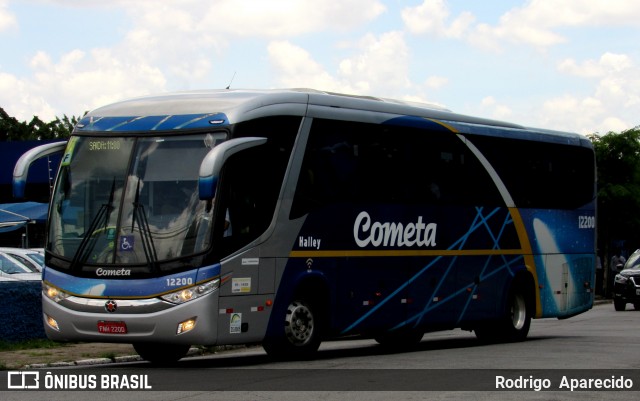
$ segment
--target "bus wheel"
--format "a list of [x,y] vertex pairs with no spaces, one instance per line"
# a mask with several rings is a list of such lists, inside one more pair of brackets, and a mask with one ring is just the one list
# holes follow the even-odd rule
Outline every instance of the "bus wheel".
[[516,286],[510,291],[505,312],[503,317],[497,321],[483,323],[475,328],[475,333],[478,339],[482,341],[495,342],[510,342],[523,341],[527,337],[530,326],[532,313],[531,309],[528,305],[522,286]]
[[304,300],[295,300],[289,304],[284,318],[282,324],[282,332],[279,338],[271,340],[265,340],[263,347],[270,356],[278,358],[307,358],[314,354],[317,350],[321,342],[319,317],[313,304]]
[[188,352],[190,348],[190,345],[176,344],[146,343],[134,343],[133,346],[136,352],[144,359],[154,364],[164,365],[173,364],[185,356]]

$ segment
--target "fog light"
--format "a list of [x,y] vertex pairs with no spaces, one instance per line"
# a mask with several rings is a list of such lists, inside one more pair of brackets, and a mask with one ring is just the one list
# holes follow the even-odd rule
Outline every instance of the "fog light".
[[195,317],[184,321],[180,323],[179,324],[177,328],[177,334],[180,334],[185,333],[191,330],[195,327],[196,322],[196,318]]
[[60,331],[57,321],[49,315],[45,314],[45,320],[48,326],[57,331]]

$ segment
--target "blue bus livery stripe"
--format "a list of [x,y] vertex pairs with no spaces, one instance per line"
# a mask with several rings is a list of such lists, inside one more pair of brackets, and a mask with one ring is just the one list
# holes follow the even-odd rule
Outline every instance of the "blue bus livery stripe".
[[525,252],[521,249],[477,249],[471,250],[467,249],[463,250],[406,250],[389,249],[385,250],[319,250],[291,251],[288,257],[297,258],[320,257],[401,257],[424,256],[432,257],[439,256],[486,256],[509,255],[520,255]]
[[[295,249],[289,253],[291,258],[334,257],[404,257],[419,256],[430,257],[422,267],[418,267],[413,273],[395,284],[390,293],[368,305],[367,310],[343,326],[342,334],[347,334],[369,319],[376,319],[377,312],[385,313],[381,308],[398,301],[402,294],[416,291],[424,293],[424,289],[429,288],[432,293],[423,297],[409,308],[414,314],[396,323],[398,328],[408,325],[420,325],[425,316],[441,306],[454,302],[459,303],[466,292],[469,296],[463,304],[467,306],[476,293],[477,283],[471,278],[451,289],[451,280],[459,269],[469,263],[468,257],[480,256],[485,259],[476,259],[472,262],[483,285],[491,279],[501,281],[507,276],[513,276],[517,270],[525,268],[525,253],[531,249],[527,236],[522,236],[518,229],[514,230],[514,224],[524,230],[520,216],[514,209],[475,207],[475,213],[469,215],[466,229],[461,229],[457,238],[451,238],[443,249],[374,249],[370,248],[341,250],[337,249],[324,250],[316,249]],[[507,238],[517,234],[520,248],[507,247],[501,249],[501,244],[516,245]],[[486,247],[480,248],[474,245],[480,236],[485,239]],[[436,279],[434,285],[423,285],[424,280]],[[461,321],[468,308],[464,307],[457,319]],[[304,233],[314,233],[315,229],[306,227]],[[322,219],[317,219],[312,225],[321,224]],[[434,297],[439,297],[437,304],[432,301]],[[439,272],[433,275],[434,268]],[[447,291],[442,295],[438,291]],[[445,290],[444,283],[449,283]]]
[[[499,207],[484,215],[483,208],[476,208],[477,213],[467,232],[445,250],[426,251],[425,256],[435,256],[430,262],[387,296],[379,301],[369,310],[342,330],[342,334],[346,334],[355,328],[404,290],[422,277],[435,265],[446,257],[451,257],[446,270],[433,290],[422,310],[397,325],[394,330],[412,324],[418,326],[425,315],[461,295],[468,292],[467,307],[475,292],[478,283],[472,282],[466,283],[434,305],[432,301],[450,274],[455,274],[455,266],[459,256],[483,255],[488,257],[480,275],[480,282],[499,273],[513,275],[514,269],[528,263],[533,261],[532,256],[523,253],[529,253],[531,249],[523,222],[517,210],[510,208],[500,229],[494,232],[486,222],[501,209]],[[492,249],[478,250],[464,250],[467,241],[472,234],[483,227],[494,244]],[[505,226],[515,223],[522,249],[498,249],[501,237],[505,231]],[[498,257],[503,260],[498,266],[489,271],[491,261],[496,259],[493,257]],[[462,319],[466,311],[466,307],[461,310],[458,320]],[[375,253],[371,256],[382,256],[373,251],[363,251]],[[532,264],[533,272],[535,276],[535,268]]]
[[396,117],[383,122],[382,125],[393,125],[397,126],[414,128],[423,129],[428,129],[432,131],[438,131],[442,132],[444,131],[457,132],[451,127],[437,120],[427,118],[423,117],[409,116],[403,116],[401,117]]
[[[535,317],[560,316],[573,310],[562,311],[557,305],[551,293],[552,286],[544,272],[553,267],[546,266],[546,261],[538,256],[548,254],[552,250],[542,248],[538,242],[530,243],[530,233],[534,232],[533,222],[554,222],[566,236],[561,235],[545,240],[553,242],[554,253],[567,256],[565,262],[569,267],[568,271],[574,282],[579,284],[574,293],[568,293],[569,299],[575,299],[581,312],[584,307],[581,297],[589,296],[589,290],[582,288],[582,283],[593,280],[579,275],[581,270],[576,266],[590,255],[587,250],[574,244],[575,238],[584,237],[582,242],[587,249],[596,245],[588,242],[588,238],[593,238],[592,231],[579,228],[575,217],[579,214],[594,214],[592,209],[574,211],[570,213],[560,214],[555,211],[528,209],[521,211],[515,208],[509,208],[509,216],[500,230],[492,231],[486,224],[490,216],[481,216],[481,208],[467,233],[446,250],[418,251],[356,251],[314,251],[292,252],[292,256],[300,257],[378,256],[433,256],[432,260],[383,299],[378,300],[366,311],[342,330],[342,334],[347,334],[371,317],[387,303],[397,301],[398,296],[411,285],[419,285],[420,280],[437,265],[444,268],[439,280],[430,293],[424,297],[424,302],[411,309],[412,313],[405,319],[395,325],[391,330],[418,327],[427,315],[440,309],[444,313],[454,313],[445,305],[455,301],[462,306],[456,309],[458,324],[463,320],[478,289],[478,284],[505,275],[513,277],[517,269],[525,269],[531,273],[534,281],[536,310]],[[462,267],[469,268],[468,260],[458,259],[467,256],[488,256],[482,265],[475,265],[479,270],[478,281],[471,280],[458,284],[455,288],[440,292],[445,282]],[[480,249],[468,250],[464,249],[466,240],[472,232],[483,226],[487,228],[487,234],[491,237],[494,244],[493,249]],[[499,242],[506,224],[514,224],[522,249],[498,249]],[[542,280],[538,274],[538,268],[542,269]],[[543,233],[537,235],[547,238]]]
[[76,128],[78,132],[94,131],[117,132],[132,132],[205,128],[224,126],[229,124],[227,116],[223,113],[209,113],[205,114],[166,115],[152,116],[103,117],[84,117],[78,124]]
[[45,269],[43,275],[43,281],[71,295],[87,298],[91,298],[146,299],[155,297],[219,277],[220,273],[220,263],[194,270],[161,277],[140,279],[113,279],[76,277],[51,269]]
[[[532,255],[531,244],[524,222],[508,191],[499,176],[477,148],[471,143],[465,141],[470,150],[475,154],[489,173],[509,209],[519,240],[520,245],[523,249],[523,253],[525,258],[525,265],[527,269],[533,276],[535,288],[539,288],[537,269],[535,260]],[[428,120],[433,124],[439,125],[452,133],[461,134],[461,127],[467,133],[477,132],[481,132],[485,134],[489,131],[494,132],[495,130],[497,136],[505,136],[504,132],[523,132],[519,129],[511,129],[504,127],[497,129],[487,126],[480,126],[469,124],[457,124],[454,122],[449,123],[433,119]],[[536,305],[536,317],[542,317],[542,307],[540,291],[535,291]],[[529,135],[535,136],[537,140],[542,140],[542,135],[537,133]],[[464,136],[459,137],[464,141]]]

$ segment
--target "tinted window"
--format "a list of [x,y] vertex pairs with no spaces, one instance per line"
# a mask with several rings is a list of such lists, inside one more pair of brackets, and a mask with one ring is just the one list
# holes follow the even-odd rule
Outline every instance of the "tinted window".
[[222,191],[225,218],[218,221],[227,221],[229,225],[226,230],[221,226],[216,229],[224,235],[222,253],[227,254],[247,244],[263,233],[269,226],[274,216],[278,199],[293,146],[301,122],[301,117],[269,117],[238,124],[234,130],[233,137],[264,137],[268,139],[266,144],[237,153],[230,158],[225,165],[222,180],[224,187]]
[[517,207],[546,208],[577,208],[585,205],[594,199],[594,182],[595,178],[594,157],[592,150],[584,147],[502,138],[469,136],[470,141],[476,145],[495,169],[509,191]]
[[319,207],[336,202],[353,202],[473,205],[504,205],[489,176],[475,157],[454,133],[430,131],[416,128],[317,119],[313,122],[292,208],[291,218],[299,217]]

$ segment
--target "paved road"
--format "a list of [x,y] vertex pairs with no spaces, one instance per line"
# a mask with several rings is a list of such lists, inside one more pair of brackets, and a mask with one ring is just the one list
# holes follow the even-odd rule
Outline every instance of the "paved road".
[[[337,341],[323,344],[315,361],[273,362],[258,348],[183,360],[172,370],[152,368],[148,363],[115,364],[83,370],[74,369],[72,373],[104,375],[117,374],[148,374],[154,388],[183,389],[195,389],[200,391],[122,392],[97,393],[34,393],[25,392],[0,394],[3,400],[77,399],[142,400],[315,400],[345,400],[430,399],[447,400],[470,399],[559,399],[599,400],[604,399],[639,399],[640,392],[640,313],[630,309],[624,312],[614,312],[612,304],[603,304],[586,313],[567,320],[546,319],[534,321],[527,341],[521,343],[484,345],[477,342],[474,335],[460,330],[427,334],[420,345],[412,352],[385,352],[371,340]],[[543,386],[549,382],[554,390],[563,377],[583,383],[589,378],[612,379],[628,385],[632,379],[634,391],[605,392],[536,392],[530,387]],[[530,379],[529,389],[521,392],[495,391],[496,376],[504,376],[506,386],[518,379]],[[206,389],[226,390],[211,395]],[[426,387],[435,391],[419,391]]]

